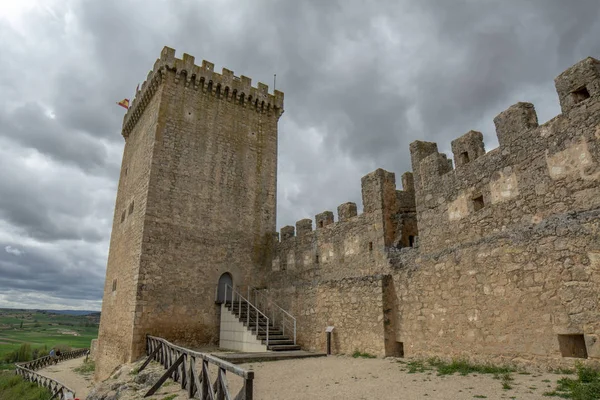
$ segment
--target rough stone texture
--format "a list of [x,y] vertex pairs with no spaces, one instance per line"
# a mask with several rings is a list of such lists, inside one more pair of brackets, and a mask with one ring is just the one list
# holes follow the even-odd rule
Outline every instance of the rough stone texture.
[[[176,60],[174,50],[165,48],[124,119],[123,134],[126,140],[111,240],[100,329],[97,378],[104,378],[119,364],[134,360],[144,352],[145,334],[152,334],[183,345],[193,345],[218,342],[219,308],[215,303],[216,286],[220,276],[227,272],[233,276],[233,285],[258,285],[263,267],[271,263],[271,235],[275,230],[277,155],[277,122],[282,112],[283,93],[276,91],[274,95],[268,94],[266,84],[253,88],[248,77],[236,78],[231,71],[223,69],[223,74],[214,73],[212,64],[205,61],[199,66],[194,65],[194,58],[187,54]],[[134,201],[135,205],[121,223],[121,212],[128,209]],[[114,278],[118,288],[112,292]]]
[[90,345],[90,351],[89,355],[90,359],[95,360],[96,358],[98,343],[98,339],[92,339]]
[[345,221],[357,216],[357,207],[355,203],[351,202],[347,202],[347,203],[342,204],[337,208],[338,216],[338,220],[341,221]]
[[[383,317],[384,303],[384,276],[378,275],[319,282],[319,285],[302,284],[268,292],[270,296],[280,298],[287,309],[294,310],[298,325],[302,327],[298,332],[298,342],[308,349],[326,351],[326,337],[325,328],[330,325],[335,327],[332,336],[332,353],[337,354],[351,354],[356,350],[374,355],[381,356],[387,355],[383,339],[385,331],[385,322]],[[360,336],[356,336],[356,332],[360,332]]]
[[481,132],[471,131],[459,138],[452,141],[451,146],[454,157],[455,163],[457,167],[464,165],[476,159],[485,154],[485,150],[483,140],[483,136]]
[[463,357],[480,361],[493,360],[558,365],[574,361],[560,354],[558,335],[579,335],[576,342],[585,344],[588,358],[600,358],[600,74],[597,61],[588,57],[559,76],[555,81],[563,113],[540,127],[533,105],[519,102],[494,118],[500,146],[486,154],[481,133],[472,131],[451,142],[457,168],[435,143],[417,141],[410,144],[412,171],[402,175],[402,190],[397,190],[394,173],[378,169],[361,179],[363,212],[357,215],[356,205],[347,202],[338,207],[338,222],[330,211],[316,215],[314,231],[308,218],[281,229],[280,237],[274,232],[277,126],[284,94],[267,95],[265,85],[250,89],[250,79],[243,77],[237,82],[229,70],[215,75],[209,62],[196,67],[191,56],[176,61],[171,50],[166,48],[125,118],[123,132],[126,142],[111,240],[98,351],[98,374],[105,377],[116,364],[131,360],[143,353],[143,335],[150,333],[184,345],[216,342],[218,331],[218,307],[214,303],[217,280],[222,273],[231,272],[235,285],[261,285],[276,301],[298,318],[298,342],[307,349],[325,351],[325,326],[335,325],[334,352],[360,351],[380,355]]
[[[463,357],[481,361],[493,360],[556,365],[572,362],[573,358],[562,358],[557,335],[583,335],[589,359],[599,358],[600,302],[600,77],[597,61],[588,58],[561,74],[555,81],[564,113],[539,127],[533,104],[518,103],[498,115],[495,121],[500,147],[485,154],[481,133],[472,131],[451,143],[457,166],[453,168],[446,155],[438,152],[437,144],[417,141],[410,145],[413,173],[403,175],[403,191],[396,191],[393,174],[379,169],[362,179],[364,213],[331,225],[307,237],[277,243],[275,264],[295,265],[285,271],[274,269],[269,279],[271,291],[298,316],[313,310],[326,291],[351,293],[341,282],[349,277],[354,279],[379,274],[392,277],[384,296],[385,310],[378,316],[387,321],[384,331],[378,331],[377,338],[387,354],[399,353],[401,348],[407,356]],[[305,347],[323,351],[323,343],[311,338],[323,329],[301,317],[299,338]],[[367,333],[356,323],[328,310],[323,318],[338,328],[354,332],[350,337],[361,338]],[[302,289],[302,283],[318,288],[316,292]],[[356,347],[368,346],[357,338]],[[284,303],[293,294],[295,301]]]

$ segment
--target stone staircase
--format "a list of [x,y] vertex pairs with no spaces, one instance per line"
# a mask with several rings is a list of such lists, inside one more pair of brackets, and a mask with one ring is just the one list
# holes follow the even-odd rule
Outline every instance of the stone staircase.
[[[284,332],[285,328],[282,324],[273,323],[270,319],[267,330],[267,318],[248,305],[248,302],[229,301],[225,303],[225,307],[237,317],[240,322],[259,340],[271,351],[297,351],[302,350],[300,346],[294,343],[293,332],[291,337],[288,332]],[[267,340],[267,332],[268,330],[268,343]]]

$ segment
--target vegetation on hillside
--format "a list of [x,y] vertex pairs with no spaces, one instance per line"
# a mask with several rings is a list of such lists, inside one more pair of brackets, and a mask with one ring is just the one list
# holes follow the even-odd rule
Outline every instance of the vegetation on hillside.
[[99,313],[88,315],[75,315],[51,313],[46,311],[30,310],[0,309],[0,370],[14,368],[14,362],[28,361],[48,354],[51,348],[59,348],[62,352],[77,348],[86,348],[90,346],[90,341],[98,336]]
[[22,400],[46,400],[50,398],[52,394],[47,389],[39,387],[35,384],[30,382],[24,381],[21,377],[8,372],[0,372],[0,400],[13,400],[17,399]]

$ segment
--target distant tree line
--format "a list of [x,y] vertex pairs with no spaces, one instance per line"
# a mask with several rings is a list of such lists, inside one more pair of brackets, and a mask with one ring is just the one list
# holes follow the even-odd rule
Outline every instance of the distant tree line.
[[[24,343],[16,350],[5,354],[3,359],[4,363],[27,362],[44,356],[49,354],[49,350],[46,344],[42,347],[32,348],[29,343]],[[56,349],[60,349],[62,353],[63,352],[71,351],[71,347],[66,345],[58,345],[53,347]]]

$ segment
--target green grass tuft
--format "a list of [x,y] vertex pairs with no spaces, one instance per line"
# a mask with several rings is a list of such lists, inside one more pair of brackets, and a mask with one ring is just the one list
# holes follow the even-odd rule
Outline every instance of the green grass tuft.
[[576,368],[577,376],[575,379],[567,377],[563,377],[557,381],[557,388],[553,391],[544,393],[544,396],[551,397],[558,397],[576,400],[591,400],[600,399],[600,370],[595,368],[578,365]]
[[172,400],[176,398],[177,396],[177,394],[174,394],[167,396],[161,399],[162,400]]
[[357,350],[352,354],[353,359],[354,358],[376,358],[376,356],[368,353],[362,353]]
[[465,360],[454,360],[449,363],[436,359],[427,360],[431,366],[436,367],[439,375],[448,375],[456,373],[464,376],[471,373],[492,374],[502,374],[514,372],[515,368],[507,366],[496,366],[488,364],[472,364]]
[[48,400],[52,394],[47,389],[40,387],[33,383],[24,380],[19,376],[13,374],[15,373],[0,373],[0,400],[13,400],[17,399],[22,400]]
[[95,370],[95,362],[91,360],[88,361],[83,363],[81,366],[74,368],[74,371],[81,374],[85,375],[93,373]]

